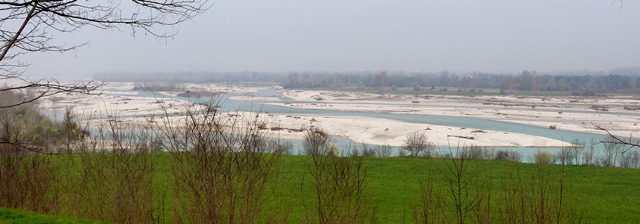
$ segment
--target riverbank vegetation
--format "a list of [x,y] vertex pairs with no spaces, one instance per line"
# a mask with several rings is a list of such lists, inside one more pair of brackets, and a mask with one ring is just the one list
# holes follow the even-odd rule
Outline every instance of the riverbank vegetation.
[[371,155],[388,155],[386,147],[339,147],[328,141],[328,130],[308,129],[304,144],[306,155],[289,155],[291,144],[264,135],[258,127],[264,122],[259,119],[243,120],[218,114],[215,110],[189,111],[178,124],[166,116],[164,121],[123,129],[118,122],[109,122],[85,138],[56,144],[48,142],[51,147],[65,150],[37,151],[14,144],[0,144],[0,206],[69,217],[120,223],[260,223],[267,222],[290,223],[586,223],[626,223],[640,219],[635,211],[639,206],[640,196],[634,189],[640,182],[640,169],[598,167],[572,161],[585,161],[563,155],[547,155],[550,164],[528,164],[511,161],[518,157],[507,152],[491,153],[477,147],[462,147],[458,151],[445,154],[421,153],[430,156],[376,157]]
[[[70,109],[67,109],[61,118],[61,121],[55,121],[41,113],[36,103],[27,103],[12,107],[4,108],[0,108],[0,144],[7,145],[11,145],[33,151],[50,152],[61,149],[61,145],[67,145],[72,142],[83,138],[87,133],[83,132],[75,121],[75,118]],[[31,93],[16,93],[9,91],[0,92],[0,105],[13,105],[28,101],[34,97]]]

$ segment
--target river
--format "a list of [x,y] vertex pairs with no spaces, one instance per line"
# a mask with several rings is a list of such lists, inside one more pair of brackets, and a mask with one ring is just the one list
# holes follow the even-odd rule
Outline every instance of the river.
[[[592,142],[596,142],[606,138],[606,136],[597,134],[547,128],[515,123],[479,118],[455,116],[442,116],[390,113],[357,112],[351,111],[343,111],[319,109],[304,109],[281,105],[268,104],[263,101],[237,100],[229,97],[241,94],[231,93],[216,100],[221,106],[220,111],[235,111],[239,110],[243,111],[264,112],[280,114],[306,114],[340,116],[351,116],[368,117],[390,119],[405,122],[448,126],[517,133],[538,136],[570,142],[576,139],[580,142],[584,143],[586,147],[590,147]],[[530,161],[534,152],[541,150],[548,151],[554,153],[560,150],[560,148],[546,148],[542,149],[530,148],[512,148],[493,148],[493,150],[510,150],[519,152],[525,161]],[[273,97],[277,98],[279,103],[288,102],[293,102],[289,99],[282,97],[281,93],[271,88],[266,88],[250,95],[266,97]],[[348,139],[336,137],[338,144],[342,144],[359,145],[360,143],[349,142]],[[140,92],[138,96],[171,97],[149,92]],[[439,150],[444,153],[457,151],[457,147],[440,147]],[[212,99],[184,98],[180,98],[196,102],[210,101]],[[301,141],[294,140],[294,146],[298,151],[301,146]],[[598,149],[602,147],[600,143],[593,146]],[[397,153],[398,148],[395,149]]]

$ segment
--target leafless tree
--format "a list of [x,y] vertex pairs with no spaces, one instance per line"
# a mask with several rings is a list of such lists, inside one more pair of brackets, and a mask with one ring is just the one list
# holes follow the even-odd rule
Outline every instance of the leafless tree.
[[324,155],[322,156],[330,155],[335,155],[335,152],[331,152],[329,142],[330,144],[331,138],[328,133],[323,130],[319,128],[312,128],[307,130],[305,135],[303,144],[306,155]]
[[379,91],[383,91],[387,83],[387,72],[385,71],[379,71],[375,76],[375,86]]
[[54,42],[55,34],[72,33],[86,27],[92,27],[104,30],[130,28],[132,35],[136,35],[140,31],[159,38],[169,38],[176,34],[157,30],[158,26],[172,26],[188,20],[205,11],[212,5],[206,0],[174,0],[88,1],[66,0],[0,0],[0,81],[12,81],[13,85],[0,88],[0,92],[9,91],[34,89],[37,94],[33,97],[14,104],[0,105],[0,108],[12,107],[31,102],[44,97],[62,93],[89,93],[100,87],[103,83],[93,82],[65,84],[53,79],[43,79],[32,81],[21,76],[29,64],[18,60],[19,56],[34,52],[59,52],[72,51],[87,43],[64,43]]
[[624,148],[620,150],[623,156],[626,152],[635,147],[639,147],[640,149],[640,140],[634,140],[633,137],[633,133],[634,132],[630,133],[628,140],[627,138],[617,136],[613,134],[607,129],[597,124],[593,123],[591,124],[598,130],[604,131],[608,137],[607,139],[599,141],[605,145],[609,144],[620,145],[626,146]]
[[415,131],[408,134],[402,146],[403,149],[409,152],[410,156],[420,156],[431,157],[431,152],[434,147],[434,145],[428,141],[427,136],[423,133],[419,131]]

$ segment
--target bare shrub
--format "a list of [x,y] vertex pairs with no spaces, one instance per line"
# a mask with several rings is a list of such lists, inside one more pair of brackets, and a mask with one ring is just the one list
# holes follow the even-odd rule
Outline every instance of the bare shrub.
[[577,139],[572,140],[571,145],[569,148],[570,149],[574,159],[575,160],[571,163],[577,165],[584,161],[584,154],[583,152],[585,148],[585,143],[576,138]]
[[264,209],[267,203],[278,203],[277,199],[268,201],[265,192],[276,187],[272,181],[278,177],[278,166],[281,153],[267,153],[282,151],[286,146],[265,143],[264,132],[257,128],[261,121],[249,119],[245,120],[240,117],[222,116],[215,111],[189,111],[184,118],[184,123],[176,128],[167,117],[159,133],[166,139],[164,146],[172,156],[171,165],[174,181],[174,201],[171,222],[206,223],[255,223],[261,220],[271,220],[284,223],[288,217],[286,207],[277,212],[268,211]]
[[593,139],[588,149],[584,150],[583,150],[582,154],[583,162],[582,162],[584,165],[593,166],[597,164],[596,158],[597,156],[595,147],[596,143]]
[[0,207],[5,207],[44,212],[58,211],[58,200],[57,196],[53,190],[57,181],[57,167],[52,163],[51,156],[36,153],[34,154],[18,145],[5,144],[0,144]]
[[311,128],[306,131],[303,144],[304,146],[305,154],[313,156],[318,155],[327,155],[331,152],[329,148],[330,136],[324,130],[317,128]]
[[554,155],[553,156],[555,161],[559,161],[561,165],[572,165],[576,157],[572,148],[568,147],[563,147]]
[[596,129],[606,132],[607,138],[600,141],[604,146],[604,151],[603,155],[596,159],[596,164],[600,166],[610,167],[619,166],[630,166],[634,159],[634,154],[624,155],[635,147],[639,147],[640,143],[637,139],[633,139],[632,135],[629,136],[629,138],[624,138],[614,135],[608,130],[596,124],[593,124]]
[[494,160],[500,160],[517,162],[521,162],[522,156],[519,152],[511,150],[498,150],[495,154]]
[[404,157],[407,156],[407,152],[405,150],[401,150],[398,152],[398,156],[400,157]]
[[[307,167],[312,181],[312,188],[315,193],[315,197],[309,200],[303,197],[303,205],[305,209],[305,223],[371,223],[376,221],[375,210],[377,208],[367,192],[365,181],[367,174],[367,169],[364,164],[364,157],[358,156],[344,157],[321,155],[323,154],[311,154],[312,163]],[[311,131],[307,134],[314,134]]]
[[615,142],[616,141],[611,138],[613,137],[608,137],[608,139],[602,142],[604,149],[603,154],[597,158],[597,163],[599,166],[610,167],[614,167],[617,165],[620,154],[622,150],[622,145]]
[[14,105],[0,108],[0,207],[8,207],[35,211],[56,213],[60,210],[58,189],[60,176],[59,167],[55,161],[53,156],[45,154],[52,151],[66,136],[72,137],[67,130],[71,130],[60,123],[52,121],[40,113],[35,103],[28,103],[35,97],[28,92],[0,91],[0,105]]
[[585,143],[581,143],[579,139],[573,139],[570,146],[563,146],[560,151],[555,154],[554,157],[555,160],[560,162],[561,165],[575,165],[579,164],[581,160],[581,156],[583,156],[584,144]]
[[267,141],[266,149],[271,153],[279,154],[290,155],[293,147],[293,144],[289,141],[277,139],[275,140],[271,140]]
[[640,160],[640,153],[637,151],[628,151],[625,153],[621,153],[620,160],[620,167],[627,168],[638,168],[638,167]]
[[448,213],[446,205],[447,199],[445,192],[434,184],[435,180],[429,175],[428,178],[421,181],[420,189],[421,197],[419,202],[410,204],[414,223],[452,223],[451,218],[446,214]]
[[631,152],[631,160],[630,167],[633,168],[640,168],[640,152],[636,151],[632,151],[634,152]]
[[[341,149],[340,150],[336,144],[331,144],[330,147],[331,148],[335,147],[335,149],[330,149],[335,152],[330,155],[335,156],[333,155],[338,156],[366,156],[364,151],[361,148],[355,147],[350,144],[349,145],[340,147],[341,148],[345,148],[347,153],[343,152]],[[374,156],[372,155],[368,155],[368,157]]]
[[538,151],[533,155],[534,159],[534,162],[537,164],[554,164],[553,157],[549,152],[543,151]]
[[115,121],[107,122],[107,129],[99,128],[96,135],[86,142],[75,142],[66,155],[68,159],[63,166],[69,171],[62,182],[67,186],[66,192],[62,194],[64,201],[63,212],[78,217],[121,223],[149,223],[164,216],[164,211],[158,210],[158,205],[154,203],[153,181],[156,161],[151,150],[157,142],[153,134],[147,131],[133,127],[120,127]]
[[[10,145],[4,144],[0,147],[10,147],[0,150],[0,157],[3,161],[0,176],[0,194],[17,188],[21,191],[13,193],[14,197],[21,197],[20,208],[29,210],[123,223],[151,223],[156,213],[152,205],[152,186],[154,161],[147,153],[148,149],[147,144],[152,142],[149,134],[135,135],[135,129],[128,133],[117,128],[114,122],[108,124],[108,129],[100,129],[98,135],[90,139],[82,139],[78,132],[82,129],[75,123],[71,111],[66,109],[64,120],[57,130],[53,129],[48,130],[56,133],[58,140],[35,143],[22,144],[25,138],[11,134],[14,129],[7,126],[2,130],[10,137],[2,139],[12,141]],[[7,168],[13,169],[10,182],[5,177]],[[33,134],[47,129],[42,125],[41,129],[35,128]],[[19,184],[18,188],[4,185],[10,183]],[[0,196],[0,201],[13,198]],[[38,153],[43,149],[49,154]],[[45,142],[48,146],[37,147]],[[50,154],[54,152],[65,152],[62,154]],[[58,146],[64,150],[55,150]],[[38,149],[34,151],[31,147]]]
[[472,159],[486,159],[485,154],[485,149],[482,147],[474,145],[472,145],[468,147],[464,147],[458,151],[459,157],[462,157]]
[[524,176],[519,173],[514,173],[508,181],[502,185],[504,188],[498,207],[500,216],[499,219],[503,223],[581,223],[586,221],[586,217],[585,210],[579,206],[579,200],[570,192],[571,184],[566,179],[566,174],[563,166],[558,175],[556,170],[550,171],[539,170],[530,176]]
[[362,156],[369,157],[391,157],[392,153],[393,150],[391,146],[387,144],[385,145],[380,145],[370,146],[364,143],[363,143],[361,148],[362,154]]
[[361,147],[362,155],[362,156],[367,157],[372,157],[376,156],[376,153],[373,147],[368,146],[366,143],[362,143]]
[[[460,153],[457,158],[445,158],[445,168],[438,168],[438,175],[428,175],[426,179],[421,181],[421,197],[419,202],[410,204],[414,223],[582,223],[587,220],[586,211],[582,201],[573,195],[572,186],[569,180],[570,175],[565,171],[564,166],[542,166],[536,172],[529,174],[520,173],[517,169],[500,185],[505,188],[497,194],[492,192],[491,176],[482,178],[479,173],[486,169],[478,166],[474,167],[472,161],[465,157],[469,153]],[[437,184],[439,175],[447,182],[444,184]],[[551,154],[547,153],[546,157],[550,158]],[[479,161],[475,161],[477,165]]]
[[416,156],[433,157],[433,149],[436,147],[431,143],[429,142],[427,136],[423,132],[415,131],[408,134],[402,146],[402,148],[408,152],[409,156]]
[[378,157],[391,157],[392,152],[392,148],[390,145],[386,144],[384,145],[378,145],[374,147],[375,156]]
[[[419,202],[411,204],[412,215],[415,223],[492,223],[491,210],[491,186],[489,177],[489,184],[485,183],[480,177],[478,172],[479,168],[470,166],[472,161],[468,156],[474,155],[469,148],[463,148],[458,150],[457,157],[450,152],[448,157],[443,159],[445,166],[437,168],[438,176],[428,175],[429,178],[421,181],[421,196]],[[446,184],[439,185],[434,183],[438,182],[438,178],[442,178]]]
[[448,194],[447,193],[448,202],[453,208],[455,222],[460,224],[465,223],[470,219],[474,218],[471,214],[475,214],[476,221],[486,220],[485,214],[491,214],[487,199],[491,193],[490,187],[484,188],[483,184],[477,181],[478,177],[478,167],[470,169],[469,164],[471,161],[461,153],[458,158],[444,159],[446,168],[439,171],[447,182],[446,186]]

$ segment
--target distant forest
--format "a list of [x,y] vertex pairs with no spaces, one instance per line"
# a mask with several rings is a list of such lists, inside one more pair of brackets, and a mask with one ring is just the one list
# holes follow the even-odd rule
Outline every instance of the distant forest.
[[623,69],[616,69],[609,72],[595,72],[579,71],[560,74],[541,74],[531,71],[525,70],[518,74],[474,73],[458,74],[445,71],[441,72],[389,72],[385,71],[341,72],[297,72],[281,73],[259,72],[227,72],[153,73],[142,74],[120,73],[98,74],[93,78],[103,81],[165,82],[176,83],[184,82],[207,83],[213,82],[220,83],[268,83],[279,84],[288,89],[308,89],[319,88],[328,89],[351,88],[362,88],[382,90],[401,88],[411,88],[416,91],[428,90],[441,91],[454,91],[474,91],[478,89],[500,89],[500,93],[507,94],[511,91],[563,91],[570,92],[574,95],[583,95],[587,96],[608,93],[638,93],[638,80],[640,76],[640,68],[627,68]]

